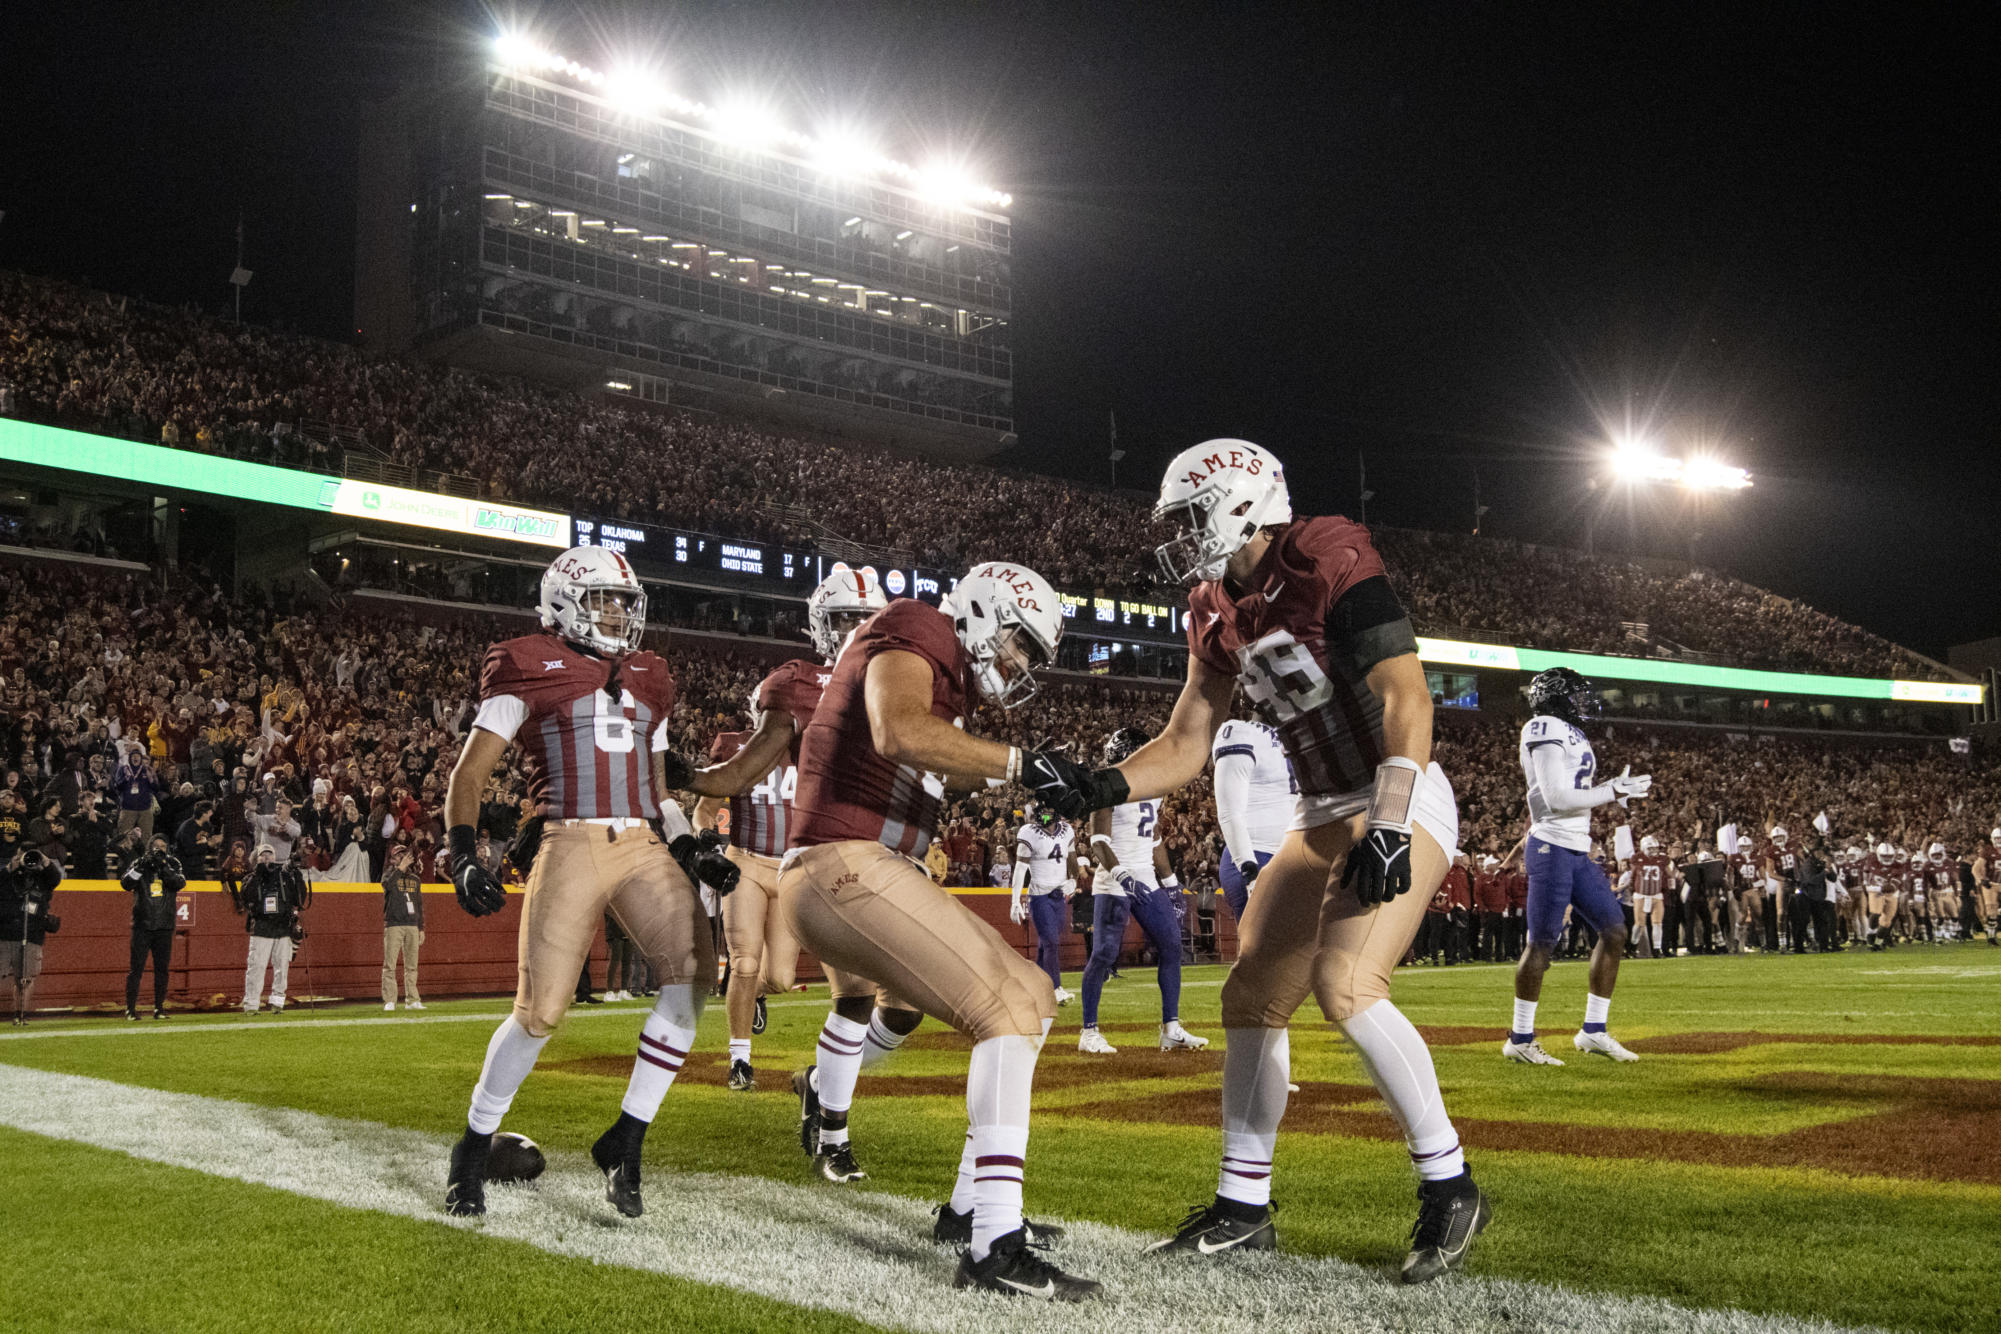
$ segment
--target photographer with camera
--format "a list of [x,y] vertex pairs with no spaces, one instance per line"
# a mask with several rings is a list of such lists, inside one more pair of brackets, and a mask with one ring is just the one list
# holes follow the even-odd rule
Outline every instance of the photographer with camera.
[[18,852],[0,871],[0,981],[14,980],[14,1025],[25,1024],[35,982],[40,971],[45,934],[59,930],[61,921],[48,912],[53,892],[64,876],[61,865],[34,848]]
[[260,1011],[266,967],[270,969],[270,996],[272,1013],[283,1013],[289,969],[295,946],[305,938],[301,914],[310,901],[310,889],[297,866],[278,861],[274,848],[268,843],[258,843],[250,872],[243,878],[236,894],[236,906],[246,917],[248,944],[242,1009],[249,1015]]
[[155,834],[121,876],[121,886],[134,896],[129,969],[126,980],[126,1019],[136,1021],[139,983],[150,954],[154,975],[154,1019],[164,1019],[170,954],[176,925],[176,897],[188,884],[179,861],[170,853],[166,836]]

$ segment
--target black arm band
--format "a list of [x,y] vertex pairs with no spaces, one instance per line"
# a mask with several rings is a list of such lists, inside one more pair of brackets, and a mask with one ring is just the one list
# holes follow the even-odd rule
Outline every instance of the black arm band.
[[473,859],[477,844],[477,835],[473,826],[461,824],[452,826],[448,831],[447,837],[449,849],[456,867],[462,859]]
[[1330,664],[1352,680],[1362,679],[1377,664],[1388,659],[1417,652],[1416,639],[1407,614],[1385,576],[1376,575],[1352,585],[1329,609],[1325,625],[1325,649]]

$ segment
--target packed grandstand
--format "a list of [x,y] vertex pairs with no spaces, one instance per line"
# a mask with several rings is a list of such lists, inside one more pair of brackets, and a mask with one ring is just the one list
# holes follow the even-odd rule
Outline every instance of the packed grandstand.
[[[664,413],[502,378],[363,356],[346,348],[19,274],[0,277],[0,408],[19,418],[281,465],[338,471],[342,450],[362,450],[492,495],[735,536],[808,544],[825,533],[943,567],[1003,554],[1077,586],[1156,587],[1145,497],[979,466],[949,466]],[[392,845],[412,844],[428,879],[441,838],[443,788],[469,721],[481,648],[523,626],[452,605],[446,588],[416,604],[244,584],[230,593],[199,567],[103,568],[19,556],[0,558],[0,741],[6,766],[0,843],[38,845],[82,875],[113,873],[147,829],[177,837],[200,808],[210,822],[180,844],[193,869],[226,873],[247,860],[255,816],[288,799],[301,823],[300,861],[326,877],[376,880]],[[1812,609],[1727,578],[1465,536],[1385,530],[1375,534],[1418,630],[1568,650],[1687,656],[1794,671],[1941,679],[1937,664]],[[1837,743],[1619,721],[1603,748],[1656,776],[1655,799],[1632,817],[1633,831],[1691,851],[1724,826],[1806,828],[1824,814],[1835,847],[1890,841],[1975,855],[2001,806],[2001,772],[1988,757],[1910,741]],[[1511,723],[1442,712],[1437,751],[1461,798],[1463,848],[1474,856],[1504,853],[1524,825],[1522,782]],[[1026,708],[980,719],[985,734],[1092,756],[1118,726],[1159,726],[1173,697],[1157,685],[1061,676]],[[715,733],[744,729],[750,688],[788,649],[779,643],[682,632],[663,646],[681,684],[675,748],[699,756]],[[989,885],[1022,817],[1017,797],[965,798],[947,813],[955,878]],[[1213,884],[1221,846],[1206,781],[1167,801],[1164,844],[1190,886]],[[496,867],[522,815],[525,775],[508,767],[492,783],[480,819]],[[22,529],[13,540],[119,556],[119,535],[47,523]]]

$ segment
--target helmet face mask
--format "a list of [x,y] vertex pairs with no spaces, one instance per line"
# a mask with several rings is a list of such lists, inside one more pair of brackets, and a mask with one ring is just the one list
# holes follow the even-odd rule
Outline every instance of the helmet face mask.
[[1063,630],[1060,600],[1052,587],[1031,569],[989,561],[962,578],[939,608],[952,618],[958,639],[968,656],[975,687],[984,702],[1012,710],[1037,693],[1036,672],[1052,663]]
[[1282,466],[1262,448],[1239,439],[1217,439],[1184,450],[1169,463],[1152,517],[1173,524],[1176,535],[1155,549],[1164,576],[1177,583],[1192,584],[1222,578],[1230,558],[1246,546],[1261,529],[1292,521],[1292,514]]
[[837,562],[808,598],[808,633],[823,660],[832,662],[854,629],[888,604],[875,569],[865,566],[857,570]]
[[1115,732],[1106,740],[1103,755],[1105,765],[1113,766],[1123,762],[1139,749],[1151,741],[1152,737],[1145,729],[1137,727],[1124,727]]
[[647,600],[642,586],[623,557],[602,547],[576,547],[556,558],[543,576],[540,593],[541,623],[569,643],[604,656],[617,657],[637,650],[644,635]]

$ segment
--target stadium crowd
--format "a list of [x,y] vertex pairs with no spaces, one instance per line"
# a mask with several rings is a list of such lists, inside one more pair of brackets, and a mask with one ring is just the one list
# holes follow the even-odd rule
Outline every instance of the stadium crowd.
[[[506,379],[364,356],[347,348],[22,275],[0,273],[0,411],[58,424],[286,466],[338,470],[347,441],[404,466],[466,477],[487,496],[765,541],[810,544],[821,529],[910,562],[950,570],[990,555],[1022,560],[1065,587],[1156,590],[1146,498],[982,466],[953,467],[768,434],[743,425],[705,423]],[[1521,646],[1628,653],[1700,653],[1746,666],[1929,679],[1942,675],[1934,663],[1812,609],[1729,578],[1468,536],[1378,530],[1377,541],[1420,631],[1482,636]],[[327,422],[337,435],[302,428]]]

